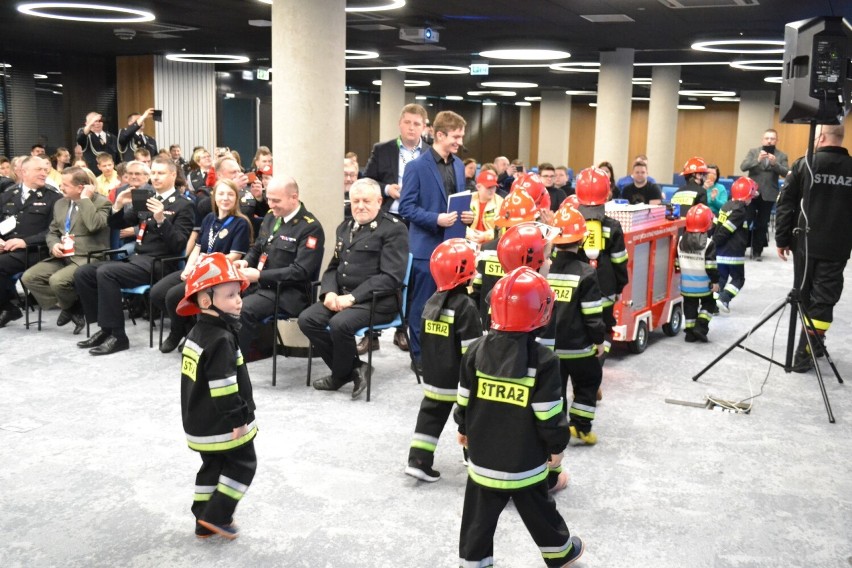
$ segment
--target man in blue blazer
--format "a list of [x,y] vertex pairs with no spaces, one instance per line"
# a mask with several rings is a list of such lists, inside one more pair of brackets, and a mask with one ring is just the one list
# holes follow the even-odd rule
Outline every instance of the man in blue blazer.
[[[422,312],[426,302],[437,289],[430,272],[429,260],[433,251],[444,239],[444,230],[455,223],[459,216],[457,212],[447,213],[448,196],[465,189],[464,165],[455,155],[462,146],[466,123],[463,117],[451,111],[443,111],[438,114],[433,122],[434,142],[431,148],[409,164],[404,170],[399,209],[401,216],[409,221],[409,244],[413,259],[409,288],[408,318],[410,323],[411,351],[414,365],[420,365],[420,333]],[[461,214],[462,223],[473,223],[473,212],[467,211]]]

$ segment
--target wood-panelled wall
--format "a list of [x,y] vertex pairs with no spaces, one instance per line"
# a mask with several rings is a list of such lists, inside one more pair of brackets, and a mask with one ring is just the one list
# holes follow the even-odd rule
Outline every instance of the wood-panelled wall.
[[[126,126],[127,122],[127,116],[132,113],[141,113],[150,108],[154,108],[155,97],[154,90],[154,55],[144,55],[142,56],[122,56],[116,58],[116,76],[118,119],[119,123],[117,131]],[[157,137],[156,122],[149,118],[144,125],[145,134],[158,140],[158,144],[162,147],[162,142]]]

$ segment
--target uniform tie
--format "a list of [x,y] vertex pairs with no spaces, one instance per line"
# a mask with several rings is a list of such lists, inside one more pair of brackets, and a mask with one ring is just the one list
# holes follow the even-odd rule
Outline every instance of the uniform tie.
[[106,139],[105,132],[104,134],[103,132],[99,134],[99,138],[102,144],[104,144],[106,143]]
[[274,224],[272,232],[273,234],[277,232],[281,226],[284,218],[278,217],[276,220],[275,224]]

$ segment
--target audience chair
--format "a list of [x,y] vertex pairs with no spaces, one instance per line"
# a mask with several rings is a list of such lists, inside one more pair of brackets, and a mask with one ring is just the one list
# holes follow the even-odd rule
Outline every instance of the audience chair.
[[37,330],[41,332],[42,324],[42,307],[36,302],[34,306],[30,302],[30,294],[23,282],[22,277],[25,271],[33,265],[30,261],[30,253],[35,252],[37,257],[36,263],[50,256],[46,244],[31,244],[26,247],[25,270],[13,275],[12,279],[20,284],[24,297],[25,328],[29,329],[31,325],[30,318],[30,310],[36,311],[36,306],[38,315],[37,324]]
[[[274,308],[273,314],[262,321],[262,325],[272,323],[274,327],[272,363],[272,386],[276,386],[277,382],[277,359],[279,346],[286,347],[280,332],[279,322],[284,321],[290,321],[297,322],[299,314],[289,314],[280,310],[280,297],[282,286],[282,282],[277,282],[276,289]],[[310,305],[316,302],[317,294],[320,282],[312,280],[307,291]],[[310,386],[310,379],[312,360],[311,356],[312,350],[309,346],[308,359],[308,366],[306,386]]]

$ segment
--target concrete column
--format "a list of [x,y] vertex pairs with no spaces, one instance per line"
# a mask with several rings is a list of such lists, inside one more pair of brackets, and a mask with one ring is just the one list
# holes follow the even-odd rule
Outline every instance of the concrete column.
[[647,139],[645,153],[648,157],[649,163],[649,173],[659,183],[672,183],[672,173],[679,170],[679,165],[675,164],[678,111],[680,66],[662,66],[653,68],[649,107]]
[[571,97],[561,91],[543,91],[540,107],[538,151],[538,162],[550,162],[555,166],[567,164],[568,160],[571,110]]
[[616,172],[623,172],[627,169],[630,128],[630,123],[634,50],[626,48],[619,48],[615,50],[601,53],[601,66],[598,85],[594,155],[595,164],[605,160],[612,164]]
[[774,91],[742,91],[740,97],[737,127],[737,131],[734,161],[734,176],[742,175],[739,166],[747,154],[749,149],[760,145],[763,133],[767,129],[772,128],[774,123],[775,101],[776,95]]
[[399,136],[399,112],[406,103],[406,94],[404,84],[405,73],[393,70],[382,70],[381,74],[380,101],[380,120],[379,124],[380,140],[387,140]]
[[[342,172],[342,162],[345,151],[345,47],[346,29],[345,0],[314,0],[307,2],[292,0],[277,0],[272,7],[272,65],[284,71],[274,73],[272,107],[274,166],[275,175],[294,176],[300,188],[300,199],[322,224],[326,237],[324,267],[333,250],[335,229],[343,220],[342,175],[329,177],[329,172]],[[340,160],[335,170],[333,160]]]
[[520,107],[519,128],[518,157],[525,164],[530,164],[531,142],[532,118],[531,107]]

